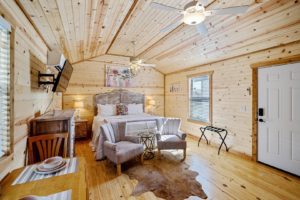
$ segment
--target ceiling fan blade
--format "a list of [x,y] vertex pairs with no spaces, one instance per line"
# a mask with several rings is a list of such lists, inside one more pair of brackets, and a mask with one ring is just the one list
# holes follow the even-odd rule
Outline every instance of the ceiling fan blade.
[[229,7],[230,8],[217,9],[206,11],[211,14],[208,15],[219,15],[236,14],[244,13],[248,10],[249,6],[245,5],[245,6]]
[[161,33],[170,31],[176,28],[177,27],[182,23],[183,23],[183,19],[181,19],[179,20],[174,22],[160,30]]
[[197,32],[203,35],[207,35],[208,33],[208,32],[207,28],[203,22],[197,25],[196,26]]
[[153,64],[142,63],[140,64],[139,65],[139,66],[148,67],[155,67],[157,65]]
[[151,4],[151,8],[152,7],[156,9],[158,9],[168,11],[173,11],[180,12],[184,10],[180,9],[170,6],[156,2],[151,2],[150,6]]
[[160,30],[160,32],[166,32],[171,30],[175,28],[176,27],[176,23],[173,23],[169,25]]

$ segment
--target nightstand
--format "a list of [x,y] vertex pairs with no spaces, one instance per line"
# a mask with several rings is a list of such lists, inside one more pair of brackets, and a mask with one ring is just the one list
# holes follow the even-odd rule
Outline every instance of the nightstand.
[[88,136],[88,120],[84,119],[76,119],[75,122],[75,136],[76,140],[78,138],[87,138]]

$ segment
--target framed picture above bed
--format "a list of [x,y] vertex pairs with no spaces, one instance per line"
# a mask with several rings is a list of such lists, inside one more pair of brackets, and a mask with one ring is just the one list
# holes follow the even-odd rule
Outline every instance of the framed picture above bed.
[[129,75],[129,70],[127,66],[113,65],[109,64],[107,65],[106,66],[106,87],[116,87],[125,88],[132,87],[132,81]]

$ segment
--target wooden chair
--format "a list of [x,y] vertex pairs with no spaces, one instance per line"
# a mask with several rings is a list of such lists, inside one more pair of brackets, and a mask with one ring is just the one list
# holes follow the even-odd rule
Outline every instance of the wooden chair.
[[[51,157],[58,156],[60,152],[61,146],[63,144],[63,145],[62,149],[63,149],[62,153],[62,157],[66,157],[67,153],[67,149],[68,137],[69,133],[56,133],[54,134],[49,134],[41,135],[30,137],[28,137],[28,153],[29,157],[28,164],[32,164],[46,159]],[[40,160],[37,160],[37,155],[39,155]],[[35,153],[34,150],[38,150]],[[62,139],[64,142],[62,144]],[[36,148],[33,147],[35,146]]]

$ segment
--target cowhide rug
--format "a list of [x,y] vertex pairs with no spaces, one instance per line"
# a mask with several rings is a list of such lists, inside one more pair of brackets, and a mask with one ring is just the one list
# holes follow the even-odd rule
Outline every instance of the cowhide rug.
[[164,152],[164,156],[159,161],[155,158],[151,160],[145,161],[143,165],[136,162],[133,164],[132,162],[127,164],[123,173],[127,174],[130,178],[138,180],[138,183],[134,190],[132,194],[133,196],[137,196],[145,192],[150,191],[154,193],[158,197],[163,198],[169,200],[182,200],[187,198],[190,196],[197,196],[201,198],[206,199],[207,197],[200,183],[196,181],[197,172],[189,170],[189,166],[184,162],[180,162],[180,160],[168,152]]

